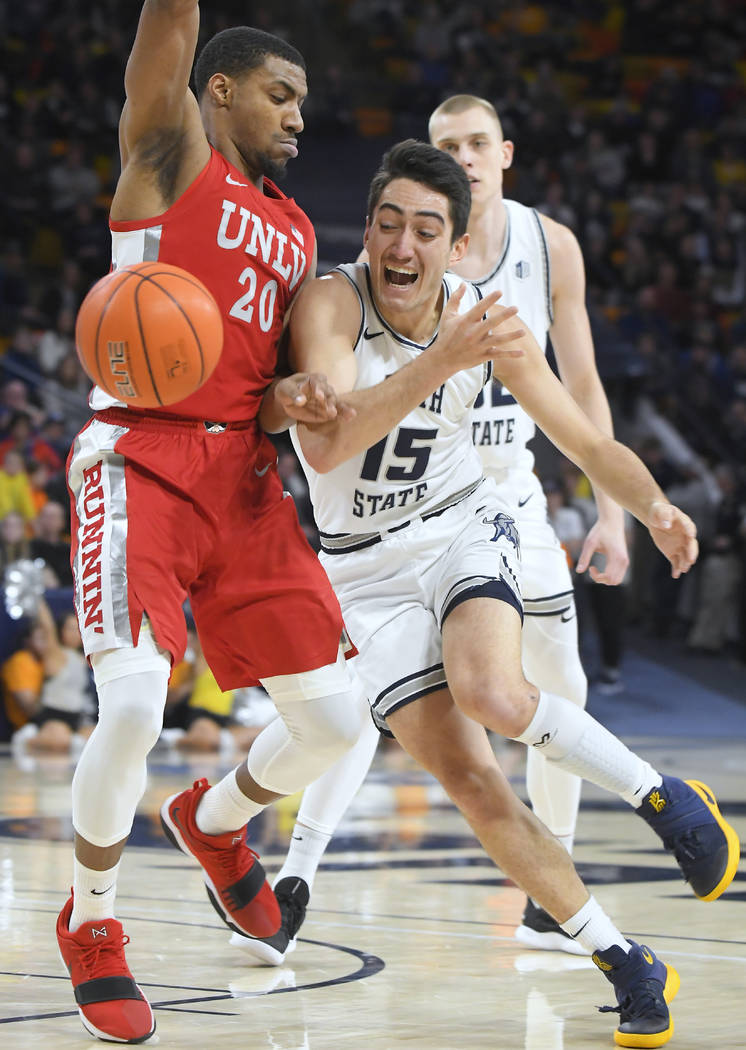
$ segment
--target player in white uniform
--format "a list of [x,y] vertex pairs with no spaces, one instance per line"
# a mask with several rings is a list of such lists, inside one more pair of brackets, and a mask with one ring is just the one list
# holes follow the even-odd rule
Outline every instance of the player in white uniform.
[[[611,414],[596,367],[585,301],[585,279],[582,254],[571,230],[502,195],[503,171],[512,163],[513,143],[504,141],[499,119],[491,104],[474,96],[460,95],[448,99],[435,110],[428,125],[432,143],[456,158],[469,178],[472,197],[467,252],[452,268],[483,291],[502,290],[504,302],[518,307],[521,319],[543,349],[550,331],[563,382],[588,417],[606,434],[612,435]],[[518,525],[521,538],[524,618],[522,653],[524,671],[530,680],[584,708],[588,687],[579,655],[573,588],[566,559],[548,519],[546,503],[527,444],[536,432],[533,421],[500,382],[489,384],[476,400],[471,433],[486,474],[494,478]],[[332,834],[367,773],[379,740],[372,726],[365,729],[354,748],[305,792],[285,863],[274,884],[282,904],[293,911],[293,927],[300,926],[318,865]],[[581,789],[581,779],[547,763],[540,752],[529,748],[527,759],[527,789],[534,811],[571,853]],[[619,584],[628,564],[621,509],[600,490],[596,491],[599,516],[582,549],[577,568],[584,572],[596,551],[606,556],[604,571],[590,567],[597,582]],[[581,949],[546,912],[528,900],[516,937],[531,946],[577,953]],[[235,935],[232,943],[277,964],[284,955],[283,944],[295,945],[283,929],[266,948]]]
[[[473,289],[443,276],[464,255],[470,195],[462,169],[438,149],[410,140],[389,151],[370,189],[365,241],[371,264],[345,268],[313,283],[300,295],[290,320],[292,365],[326,375],[347,406],[346,416],[320,425],[298,426],[296,439],[308,477],[323,545],[322,558],[360,652],[356,669],[377,720],[447,789],[491,858],[589,952],[615,988],[622,1014],[615,1038],[619,1045],[662,1046],[673,1032],[667,1005],[677,989],[676,976],[649,951],[626,940],[582,885],[567,851],[513,792],[497,764],[484,727],[543,750],[549,761],[619,793],[670,846],[697,838],[695,851],[676,849],[678,862],[699,896],[715,899],[732,880],[738,863],[739,842],[705,786],[660,775],[575,704],[527,682],[522,673],[518,533],[490,478],[480,482],[478,464],[469,436],[471,408],[485,364],[494,354],[494,328],[505,317],[492,294],[470,306]],[[584,472],[645,523],[678,577],[693,564],[697,549],[693,523],[669,503],[637,456],[593,426],[552,374],[534,338],[526,331],[520,339],[521,354],[495,359],[495,370],[541,427]]]

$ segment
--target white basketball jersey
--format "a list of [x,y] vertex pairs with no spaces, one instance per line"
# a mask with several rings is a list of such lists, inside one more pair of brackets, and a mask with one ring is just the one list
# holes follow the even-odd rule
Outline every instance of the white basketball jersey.
[[[498,289],[504,292],[500,303],[518,307],[520,319],[531,331],[541,348],[545,350],[547,333],[553,319],[551,293],[551,280],[548,247],[539,215],[535,210],[505,199],[506,228],[503,252],[495,267],[488,275],[473,282],[484,295]],[[480,396],[475,406],[473,422],[473,440],[482,460],[485,472],[499,479],[509,467],[519,466],[531,471],[533,467],[533,455],[525,445],[534,436],[535,426],[531,418],[517,403],[507,389],[495,379]]]
[[[291,431],[293,444],[306,474],[318,529],[325,535],[340,536],[394,529],[412,518],[429,512],[482,477],[482,465],[471,438],[472,407],[484,384],[492,377],[490,362],[453,375],[377,444],[325,474],[317,474],[304,459],[295,428]],[[356,389],[369,388],[383,381],[421,354],[435,341],[437,330],[426,345],[417,344],[396,332],[380,315],[373,300],[368,264],[344,264],[332,272],[343,274],[358,294],[361,321],[354,351],[357,365]],[[462,283],[467,287],[460,304],[460,312],[465,312],[483,297],[477,288],[450,272],[443,279],[444,303]]]

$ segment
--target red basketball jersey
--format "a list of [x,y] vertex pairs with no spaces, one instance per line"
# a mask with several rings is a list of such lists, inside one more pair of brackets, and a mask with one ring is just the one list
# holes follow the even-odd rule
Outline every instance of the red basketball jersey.
[[[151,219],[137,222],[111,222],[113,267],[145,261],[160,261],[178,266],[194,274],[208,287],[221,309],[224,327],[224,345],[219,363],[210,378],[198,391],[176,404],[158,409],[158,413],[193,419],[233,422],[256,417],[263,393],[275,374],[277,344],[282,330],[284,313],[308,272],[314,254],[315,236],[311,222],[299,206],[265,177],[263,193],[213,148],[208,164],[182,196],[166,212]],[[99,388],[94,388],[90,403],[95,411],[118,403]]]

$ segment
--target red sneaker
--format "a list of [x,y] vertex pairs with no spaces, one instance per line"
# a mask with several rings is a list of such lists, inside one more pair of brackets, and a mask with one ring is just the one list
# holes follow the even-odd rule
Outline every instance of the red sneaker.
[[209,788],[207,779],[196,780],[192,788],[170,797],[161,807],[161,822],[164,832],[173,845],[186,854],[194,857],[201,865],[209,899],[225,923],[233,930],[254,937],[270,936],[278,931],[281,923],[280,909],[257,855],[246,843],[246,826],[236,831],[215,835],[208,835],[199,830],[195,818],[200,799]]
[[82,924],[74,934],[68,930],[73,907],[72,895],[59,914],[56,930],[60,953],[70,975],[81,1020],[88,1032],[101,1040],[128,1043],[140,1043],[152,1036],[156,1027],[153,1012],[147,1000],[135,982],[126,962],[124,948],[130,938],[123,934],[121,922],[113,918]]

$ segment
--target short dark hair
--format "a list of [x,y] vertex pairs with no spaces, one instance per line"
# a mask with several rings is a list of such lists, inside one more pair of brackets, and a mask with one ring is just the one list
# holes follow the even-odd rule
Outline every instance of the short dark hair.
[[196,96],[200,99],[212,75],[218,72],[237,78],[262,65],[267,55],[274,55],[306,70],[305,60],[298,50],[281,38],[256,28],[245,26],[240,26],[226,29],[216,34],[206,43],[198,57],[194,67],[194,80]]
[[466,232],[471,204],[471,196],[469,182],[463,170],[451,156],[427,143],[413,139],[409,139],[395,145],[385,153],[380,166],[370,185],[367,206],[367,215],[371,218],[379,202],[383,192],[390,182],[398,178],[406,178],[422,184],[446,196],[449,203],[449,214],[453,227],[452,244]]

